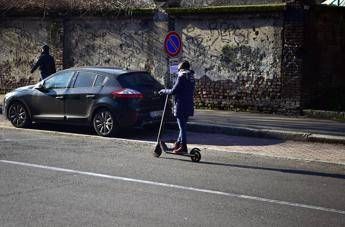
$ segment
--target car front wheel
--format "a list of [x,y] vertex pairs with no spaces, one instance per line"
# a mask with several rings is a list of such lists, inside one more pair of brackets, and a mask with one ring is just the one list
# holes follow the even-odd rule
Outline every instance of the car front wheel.
[[15,102],[9,106],[8,113],[8,118],[14,127],[21,128],[30,127],[28,126],[32,123],[31,122],[28,112],[23,104],[18,102]]
[[97,111],[93,118],[93,127],[97,134],[101,136],[107,137],[112,136],[116,134],[118,130],[118,127],[116,122],[115,119],[110,111],[106,109],[102,109]]

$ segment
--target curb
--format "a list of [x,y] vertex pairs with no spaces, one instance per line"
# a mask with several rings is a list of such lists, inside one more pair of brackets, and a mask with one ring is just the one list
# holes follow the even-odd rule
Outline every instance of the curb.
[[[301,132],[291,131],[274,130],[268,129],[257,129],[242,127],[215,126],[208,124],[203,124],[192,122],[188,122],[188,131],[210,133],[217,133],[235,136],[241,136],[254,137],[275,139],[290,140],[296,141],[311,142],[327,143],[334,144],[345,144],[345,137],[341,136],[335,136],[320,134],[314,134]],[[168,128],[178,130],[176,123],[169,122],[167,125]]]
[[335,111],[318,110],[310,109],[304,109],[303,111],[302,109],[302,114],[307,117],[311,118],[322,119],[339,120],[345,120],[345,112]]

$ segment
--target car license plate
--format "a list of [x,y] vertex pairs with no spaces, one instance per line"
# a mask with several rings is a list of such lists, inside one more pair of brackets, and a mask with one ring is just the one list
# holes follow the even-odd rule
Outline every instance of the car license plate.
[[163,113],[162,109],[161,111],[154,111],[150,112],[150,115],[152,118],[161,117]]

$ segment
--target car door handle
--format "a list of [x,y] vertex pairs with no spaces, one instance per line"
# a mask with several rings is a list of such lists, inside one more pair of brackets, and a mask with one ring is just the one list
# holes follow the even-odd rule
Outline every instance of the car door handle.
[[95,95],[86,95],[86,98],[95,98]]
[[64,96],[57,96],[54,98],[59,99],[64,99]]

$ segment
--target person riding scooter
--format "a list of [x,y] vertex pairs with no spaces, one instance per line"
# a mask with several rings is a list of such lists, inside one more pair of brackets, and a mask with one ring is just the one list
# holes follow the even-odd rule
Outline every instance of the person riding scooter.
[[179,154],[188,153],[187,144],[187,140],[186,129],[187,123],[189,116],[194,116],[194,94],[195,86],[194,71],[190,69],[190,63],[187,61],[182,61],[178,66],[178,76],[173,88],[169,89],[163,89],[159,91],[159,95],[160,94],[174,95],[174,116],[176,117],[179,130],[179,134],[177,140],[174,145],[173,152]]

